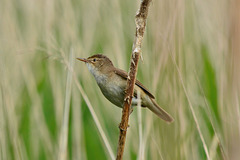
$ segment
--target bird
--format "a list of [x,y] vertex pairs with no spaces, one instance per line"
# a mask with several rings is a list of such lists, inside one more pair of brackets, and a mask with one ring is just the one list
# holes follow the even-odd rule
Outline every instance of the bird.
[[[118,107],[123,108],[125,93],[127,82],[128,75],[126,71],[120,69],[115,67],[110,59],[106,56],[102,54],[96,54],[87,58],[76,58],[79,60],[85,63],[87,67],[90,72],[94,77],[103,95],[112,103]],[[132,100],[132,104],[131,108],[137,105],[138,101],[137,93],[140,92],[141,106],[141,107],[146,108],[147,108],[157,115],[160,118],[165,121],[169,123],[173,122],[174,120],[170,114],[169,114],[163,109],[159,106],[155,100],[155,97],[150,92],[140,81],[136,80],[134,88],[134,92]]]

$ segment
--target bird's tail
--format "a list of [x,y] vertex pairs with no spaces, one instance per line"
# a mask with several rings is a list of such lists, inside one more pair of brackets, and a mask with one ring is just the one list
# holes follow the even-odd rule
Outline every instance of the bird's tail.
[[153,105],[148,105],[147,107],[159,117],[167,122],[171,123],[172,122],[175,120],[164,110],[155,102],[156,101],[151,98],[148,98],[151,100],[152,104]]

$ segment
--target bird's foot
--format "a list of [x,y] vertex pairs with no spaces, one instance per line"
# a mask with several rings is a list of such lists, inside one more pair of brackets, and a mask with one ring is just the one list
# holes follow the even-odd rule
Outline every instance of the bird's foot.
[[[119,124],[118,128],[122,131],[127,131],[127,129],[123,129],[121,126],[121,124]],[[129,128],[131,126],[129,125],[126,127]]]

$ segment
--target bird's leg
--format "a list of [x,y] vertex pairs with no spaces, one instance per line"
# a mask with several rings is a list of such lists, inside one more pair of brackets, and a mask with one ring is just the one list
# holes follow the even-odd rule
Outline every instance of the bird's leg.
[[130,117],[130,115],[133,111],[133,106],[130,107],[129,115]]

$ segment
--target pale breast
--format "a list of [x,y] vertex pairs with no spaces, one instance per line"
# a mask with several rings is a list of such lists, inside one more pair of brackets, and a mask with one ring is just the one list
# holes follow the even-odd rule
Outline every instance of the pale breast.
[[126,86],[125,81],[121,81],[123,80],[118,78],[118,76],[113,79],[110,80],[109,82],[105,76],[105,79],[99,80],[97,82],[104,96],[111,102],[117,106],[122,108],[123,104],[124,96],[124,91]]

